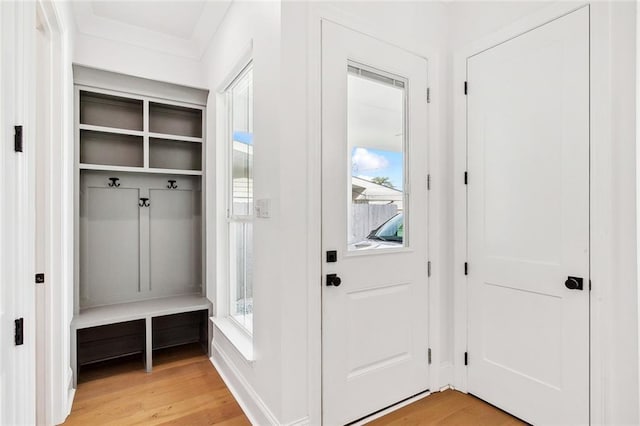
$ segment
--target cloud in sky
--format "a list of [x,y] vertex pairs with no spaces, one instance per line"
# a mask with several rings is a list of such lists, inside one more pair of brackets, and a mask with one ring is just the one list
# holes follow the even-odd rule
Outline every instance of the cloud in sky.
[[365,148],[358,147],[353,150],[352,157],[352,168],[354,172],[362,172],[383,169],[387,168],[389,165],[388,159],[381,155],[369,151]]

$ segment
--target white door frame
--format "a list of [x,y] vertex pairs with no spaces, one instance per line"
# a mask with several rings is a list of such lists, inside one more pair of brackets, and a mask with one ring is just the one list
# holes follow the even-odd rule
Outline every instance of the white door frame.
[[[34,207],[32,194],[34,164],[32,151],[34,139],[33,125],[34,111],[32,104],[34,83],[31,53],[33,52],[35,14],[33,4],[28,2],[4,2],[0,4],[1,12],[0,37],[3,55],[1,62],[2,92],[0,111],[2,115],[0,119],[2,138],[0,161],[2,207],[0,228],[2,235],[0,241],[2,253],[0,271],[2,275],[2,295],[0,299],[3,323],[0,335],[2,339],[0,346],[3,364],[1,385],[0,422],[8,424],[35,424],[35,294],[33,282],[33,236]],[[13,342],[14,330],[14,319],[24,318],[24,344],[16,347]],[[15,152],[13,147],[14,125],[23,125],[23,152]]]
[[[415,40],[413,44],[391,38],[391,34],[381,34],[381,28],[353,14],[349,14],[329,5],[311,2],[307,6],[307,67],[307,116],[308,150],[307,154],[308,194],[321,194],[321,33],[321,20],[327,20],[396,46],[415,55],[426,58],[428,62],[429,85],[434,92],[444,93],[445,80],[440,70],[445,61],[444,55],[435,47],[424,47],[420,40]],[[321,298],[323,285],[322,280],[321,200],[319,196],[308,196],[307,203],[309,238],[307,248],[308,315],[308,401],[309,413],[308,420],[310,424],[322,424],[322,347],[321,339],[322,309]],[[452,366],[442,362],[442,355],[446,339],[441,332],[441,288],[443,279],[447,276],[446,255],[440,247],[446,247],[446,228],[439,225],[444,222],[447,214],[444,185],[432,185],[428,200],[428,243],[432,272],[429,282],[429,345],[432,349],[432,363],[429,371],[430,391],[437,391],[451,383]],[[446,144],[441,141],[442,128],[440,124],[442,111],[445,106],[442,102],[433,101],[428,107],[428,142],[428,166],[433,182],[445,182],[445,168]],[[375,415],[383,415],[414,401],[410,400]]]
[[591,292],[590,367],[590,416],[592,424],[604,424],[608,422],[607,407],[610,398],[607,374],[611,345],[607,336],[615,307],[611,301],[612,291],[612,281],[616,278],[614,256],[615,238],[612,231],[615,216],[612,191],[615,181],[615,171],[611,161],[616,153],[612,143],[611,105],[613,94],[610,82],[612,70],[610,52],[612,42],[610,18],[614,5],[608,2],[560,2],[551,5],[511,25],[456,52],[454,56],[453,100],[454,108],[454,232],[454,388],[467,392],[467,369],[464,364],[464,353],[467,349],[467,280],[464,274],[464,264],[467,260],[466,253],[467,224],[466,219],[466,189],[463,178],[466,170],[466,100],[463,89],[463,83],[466,79],[466,58],[586,5],[590,6],[590,67],[591,71],[590,92],[591,117],[590,122],[590,168],[591,172],[590,193],[591,276],[593,287]]
[[[38,363],[45,366],[44,371],[36,380],[38,397],[42,402],[38,407],[37,418],[39,424],[60,424],[70,412],[74,394],[70,364],[70,322],[72,318],[73,296],[73,191],[73,150],[72,115],[73,102],[70,52],[65,44],[65,24],[55,4],[46,0],[37,0],[34,5],[39,12],[49,37],[50,64],[49,111],[49,150],[35,153],[43,167],[46,183],[44,200],[36,200],[39,207],[45,209],[44,239],[46,246],[44,250],[45,271],[45,281],[42,287],[44,299],[37,318],[43,321],[40,330],[44,331],[44,351],[37,353]],[[35,66],[35,49],[32,57]],[[34,31],[35,26],[26,30]]]

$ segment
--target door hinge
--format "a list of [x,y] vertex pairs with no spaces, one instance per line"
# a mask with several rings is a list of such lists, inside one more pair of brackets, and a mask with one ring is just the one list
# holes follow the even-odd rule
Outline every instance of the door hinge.
[[468,262],[465,262],[464,265],[464,274],[465,276],[468,275]]
[[14,148],[15,152],[23,152],[23,126],[21,125],[17,125],[15,126],[14,127]]
[[466,80],[464,83],[464,94],[467,95],[468,93],[468,83]]
[[464,184],[467,185],[468,185],[468,173],[466,170],[464,173]]
[[35,283],[37,284],[41,284],[45,282],[45,274],[43,273],[39,273],[35,274]]
[[432,352],[431,348],[428,348],[428,364],[430,365],[432,362]]
[[464,355],[464,365],[467,366],[468,364],[468,352],[465,352]]
[[21,345],[23,345],[24,341],[23,328],[24,322],[23,318],[20,318],[15,320],[15,331],[14,338],[15,344],[16,346]]
[[427,264],[427,273],[428,277],[431,277],[431,261],[428,261]]
[[431,190],[431,176],[429,173],[427,176],[427,190]]
[[589,280],[589,291],[591,291],[592,287],[592,283],[590,278]]
[[426,94],[427,103],[431,103],[430,88],[427,88],[427,96]]

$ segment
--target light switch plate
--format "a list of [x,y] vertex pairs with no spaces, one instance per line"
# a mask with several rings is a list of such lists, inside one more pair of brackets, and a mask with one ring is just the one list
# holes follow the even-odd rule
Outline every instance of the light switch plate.
[[255,201],[255,207],[256,217],[261,218],[270,218],[270,199],[259,199]]

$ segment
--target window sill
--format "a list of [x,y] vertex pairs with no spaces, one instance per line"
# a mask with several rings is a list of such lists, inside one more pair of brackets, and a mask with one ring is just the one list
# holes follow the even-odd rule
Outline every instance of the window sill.
[[255,361],[253,345],[253,341],[251,337],[241,330],[240,330],[238,325],[228,318],[210,317],[211,320],[214,325],[232,344],[235,348],[243,357],[246,361],[252,363]]

